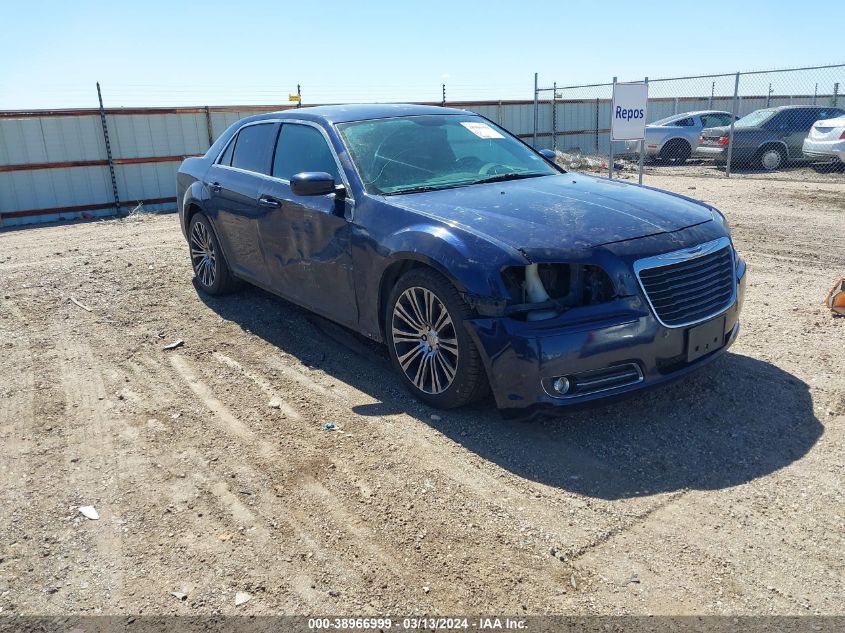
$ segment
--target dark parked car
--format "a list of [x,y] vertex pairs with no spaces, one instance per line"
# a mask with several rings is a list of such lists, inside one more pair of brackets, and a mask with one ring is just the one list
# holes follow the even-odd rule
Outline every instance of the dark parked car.
[[[789,161],[805,160],[802,150],[803,143],[814,123],[821,119],[829,119],[845,114],[843,110],[832,107],[802,106],[783,106],[754,111],[735,122],[731,163],[736,165],[762,168],[768,171],[777,170]],[[703,129],[694,154],[696,158],[712,158],[718,163],[726,163],[728,154],[730,126],[723,126]]]
[[437,407],[458,407],[483,396],[491,386],[497,405],[504,410],[576,403],[653,386],[683,375],[721,354],[737,338],[746,267],[733,246],[724,217],[710,206],[676,194],[560,170],[549,159],[485,118],[461,110],[407,105],[356,105],[306,108],[249,117],[231,126],[202,157],[184,160],[178,172],[178,207],[200,291],[217,295],[234,289],[240,279],[255,284],[387,345],[392,362],[405,385],[419,398]]

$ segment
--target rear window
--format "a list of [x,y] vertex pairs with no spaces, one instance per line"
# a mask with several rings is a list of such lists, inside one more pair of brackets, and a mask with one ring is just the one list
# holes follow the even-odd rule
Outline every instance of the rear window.
[[273,141],[274,124],[259,124],[245,127],[239,131],[235,144],[232,157],[231,166],[248,171],[259,173],[268,173],[270,148]]

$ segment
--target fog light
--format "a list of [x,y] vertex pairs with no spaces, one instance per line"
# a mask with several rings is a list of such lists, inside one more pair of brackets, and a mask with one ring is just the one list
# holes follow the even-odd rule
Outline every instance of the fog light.
[[565,377],[557,377],[553,382],[552,386],[555,391],[561,394],[565,394],[569,391],[570,385],[569,380]]

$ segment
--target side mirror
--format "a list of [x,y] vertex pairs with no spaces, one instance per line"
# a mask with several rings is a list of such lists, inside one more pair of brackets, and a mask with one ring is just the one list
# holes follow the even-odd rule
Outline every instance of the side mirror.
[[294,194],[298,196],[313,196],[324,195],[332,193],[339,193],[333,177],[327,173],[323,172],[301,172],[292,177],[290,183],[291,189]]
[[538,151],[545,159],[555,164],[556,156],[556,151],[549,149],[542,149]]

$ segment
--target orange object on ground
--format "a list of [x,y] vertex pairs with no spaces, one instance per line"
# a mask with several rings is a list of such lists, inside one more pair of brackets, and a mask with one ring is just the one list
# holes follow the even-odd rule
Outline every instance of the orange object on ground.
[[845,277],[841,277],[834,283],[825,300],[825,305],[830,308],[833,313],[840,315],[845,316]]

